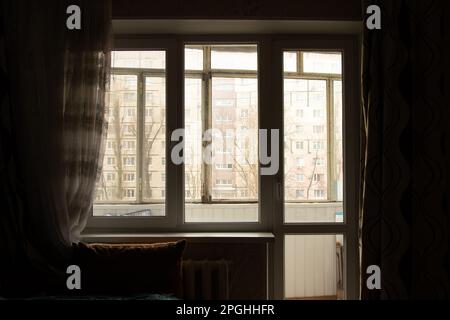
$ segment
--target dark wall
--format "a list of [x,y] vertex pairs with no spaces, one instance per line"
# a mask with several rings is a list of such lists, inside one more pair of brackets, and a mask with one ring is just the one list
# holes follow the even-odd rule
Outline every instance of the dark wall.
[[171,19],[268,19],[313,20],[360,20],[362,15],[360,0],[263,0],[188,0],[113,0],[113,18],[118,19]]

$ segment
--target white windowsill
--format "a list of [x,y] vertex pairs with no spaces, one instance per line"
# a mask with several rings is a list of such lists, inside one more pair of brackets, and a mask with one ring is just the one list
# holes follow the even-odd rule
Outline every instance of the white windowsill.
[[233,233],[235,232],[217,233],[188,232],[186,233],[94,233],[82,235],[82,241],[90,243],[102,242],[103,243],[143,243],[148,242],[171,241],[185,239],[189,242],[229,243],[264,243],[273,242],[275,237],[273,233],[267,232],[261,232]]

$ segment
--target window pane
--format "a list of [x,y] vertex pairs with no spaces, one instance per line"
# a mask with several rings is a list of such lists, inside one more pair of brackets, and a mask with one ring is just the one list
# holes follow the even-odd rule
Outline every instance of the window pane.
[[201,110],[202,84],[202,79],[186,78],[185,81],[185,148],[184,152],[185,164],[185,202],[197,202],[201,201],[202,187],[202,183],[201,179],[202,175],[202,114]]
[[287,235],[285,238],[284,258],[285,256],[285,298],[305,300],[311,299],[318,300],[337,300],[344,299],[344,265],[343,260],[344,244],[342,235]]
[[[257,80],[246,78],[223,78],[213,77],[212,82],[212,127],[214,131],[212,145],[213,155],[212,178],[212,200],[218,200],[256,201],[258,197],[258,146],[257,90]],[[233,102],[231,106],[217,103],[224,100]],[[247,112],[246,117],[240,117],[243,109]]]
[[303,67],[305,73],[313,73],[336,74],[341,74],[342,66],[340,53],[327,53],[307,52],[303,52]]
[[[285,79],[284,126],[285,180],[285,201],[316,201],[327,200],[327,131],[326,103],[327,99],[326,88],[326,80]],[[300,183],[296,178],[300,174],[306,178]],[[297,109],[304,112],[297,114]]]
[[165,159],[165,145],[166,137],[165,133],[166,129],[165,124],[166,104],[165,106],[166,96],[165,90],[166,82],[165,77],[145,77],[145,110],[144,115],[145,121],[142,156],[143,156],[142,169],[143,174],[142,181],[142,197],[143,201],[165,203],[165,174],[166,170]]
[[[332,92],[327,92],[327,80],[295,79],[285,75],[284,82],[284,167],[285,173],[284,186],[285,208],[285,223],[343,222],[343,216],[342,195],[343,191],[342,154],[342,95],[340,87],[341,81],[330,81]],[[331,118],[330,124],[327,109],[328,95],[332,95],[334,103],[330,106]],[[329,145],[329,132],[332,136],[331,140],[332,146]],[[330,147],[331,155],[328,154]],[[324,201],[335,201],[328,203]]]
[[203,50],[201,46],[197,46],[199,47],[187,47],[185,50],[185,69],[188,70],[202,70],[203,68]]
[[249,70],[257,71],[257,45],[222,45],[220,46],[212,46],[211,53],[211,69]]
[[160,69],[165,69],[165,51],[112,51],[112,68],[137,68]]
[[297,53],[295,52],[284,52],[284,72],[297,72]]
[[[253,70],[253,77],[240,77],[231,70],[228,76],[216,76],[212,70],[212,77],[208,77],[202,65],[198,62],[196,66],[204,72],[204,76],[196,78],[192,75],[187,75],[185,81],[185,221],[202,223],[211,222],[258,222],[258,137],[257,132],[258,126],[257,73],[257,59],[256,46],[240,45],[208,46],[203,47],[211,50],[211,68],[234,70]],[[204,89],[209,89],[210,95],[205,96]],[[186,69],[194,64],[186,61]],[[190,52],[185,56],[194,59]],[[209,134],[210,141],[203,141]],[[186,50],[196,48],[189,45]]]
[[[112,72],[107,115],[109,121],[102,176],[97,185],[97,191],[94,209],[94,215],[120,216],[157,216],[164,215],[164,198],[165,188],[161,181],[152,179],[152,171],[165,172],[165,164],[161,161],[152,161],[153,157],[161,158],[165,157],[165,78],[162,70],[157,72],[158,76],[147,77],[139,84],[140,79],[133,70],[128,74],[122,70],[119,75],[114,68],[128,69],[165,69],[165,51],[112,51]],[[142,133],[143,140],[138,143],[138,133]],[[137,205],[141,202],[151,202],[152,205]],[[124,203],[133,203],[133,207],[126,207]],[[113,204],[118,204],[114,206],[103,206],[100,204]]]
[[137,131],[136,127],[137,121],[137,77],[133,75],[111,75],[109,103],[107,110],[108,128],[102,175],[97,184],[96,202],[134,202],[136,199],[136,179],[132,179],[136,174],[136,155]]

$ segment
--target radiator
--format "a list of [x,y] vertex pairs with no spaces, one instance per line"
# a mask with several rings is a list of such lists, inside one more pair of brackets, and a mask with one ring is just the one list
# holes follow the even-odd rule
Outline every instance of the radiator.
[[201,261],[191,260],[185,260],[182,262],[183,282],[183,298],[187,300],[229,300],[229,268],[230,262],[225,260],[213,261],[205,260]]

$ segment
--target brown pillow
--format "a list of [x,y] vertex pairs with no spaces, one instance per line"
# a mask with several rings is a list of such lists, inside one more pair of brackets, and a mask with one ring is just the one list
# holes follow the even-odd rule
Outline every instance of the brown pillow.
[[81,268],[81,291],[76,294],[91,294],[124,295],[143,293],[170,294],[181,297],[181,261],[186,241],[182,241],[151,244],[89,244],[81,243],[74,245],[74,263]]

